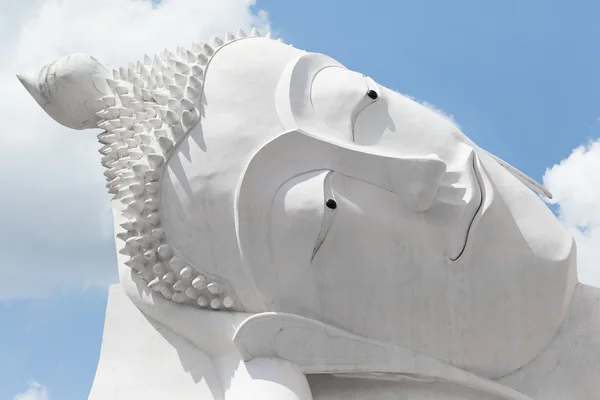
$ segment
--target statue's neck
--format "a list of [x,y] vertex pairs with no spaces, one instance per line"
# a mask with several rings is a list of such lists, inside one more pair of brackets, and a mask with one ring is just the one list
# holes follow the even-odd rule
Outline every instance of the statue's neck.
[[[182,390],[181,398],[221,398],[223,377],[218,374],[219,365],[212,362],[216,359],[204,353],[195,345],[161,325],[159,330],[157,323],[142,314],[122,291],[120,284],[111,289],[99,368],[90,399],[101,398],[121,385],[131,386],[131,382],[120,382],[120,371],[130,371],[125,375],[131,377],[131,371],[136,371],[136,394],[143,395],[161,388],[171,387],[174,378]],[[529,364],[512,374],[496,381],[502,385],[515,389],[532,399],[539,400],[589,400],[589,393],[600,393],[600,340],[600,289],[578,284],[573,296],[569,312],[562,327],[551,344]],[[398,393],[413,394],[418,398],[428,398],[433,393],[438,398],[454,398],[453,393],[473,392],[474,388],[466,389],[463,385],[419,379],[399,382],[384,382],[378,380],[321,375],[308,377],[308,384],[315,400],[341,397],[350,388],[360,399],[378,394],[384,396],[375,398],[397,398]],[[215,317],[225,316],[220,313],[206,313],[190,309],[195,315],[204,314],[211,318],[209,325],[204,324],[204,333],[214,329]],[[163,370],[166,362],[171,373],[167,376],[156,375],[156,371]],[[122,343],[131,341],[135,337],[135,346],[124,346],[129,350],[124,353]],[[175,325],[180,326],[175,320],[169,319],[169,326]],[[504,398],[495,395],[481,398]],[[146,350],[139,354],[140,345]],[[183,313],[182,318],[192,314]],[[155,365],[158,358],[161,365]]]
[[589,393],[600,393],[600,346],[600,289],[580,284],[576,288],[571,303],[570,309],[564,323],[553,342],[530,363],[514,373],[498,380],[502,383],[514,388],[537,399],[550,400],[568,399],[575,400],[589,399]]

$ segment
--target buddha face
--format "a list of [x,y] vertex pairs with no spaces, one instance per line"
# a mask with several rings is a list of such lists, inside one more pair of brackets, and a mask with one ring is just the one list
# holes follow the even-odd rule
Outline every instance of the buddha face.
[[[67,77],[74,70],[80,96],[72,96],[70,90],[43,97],[52,81],[20,78],[44,108],[63,125],[85,129],[113,112],[128,112],[120,120],[100,122],[124,142],[115,149],[138,160],[152,159],[165,170],[159,177],[136,164],[139,170],[129,171],[123,157],[113,160],[108,146],[102,147],[111,166],[118,165],[127,185],[120,185],[114,205],[117,225],[141,235],[146,233],[138,218],[161,224],[158,237],[124,235],[126,245],[119,255],[120,276],[131,297],[155,298],[165,306],[153,316],[177,331],[186,322],[172,323],[179,306],[159,296],[190,303],[197,288],[191,278],[201,275],[219,281],[211,294],[220,295],[224,286],[233,309],[251,312],[280,311],[312,318],[378,341],[406,347],[487,377],[501,377],[525,365],[549,342],[563,321],[576,280],[575,249],[571,238],[539,197],[541,186],[470,141],[450,120],[324,55],[307,53],[267,38],[245,37],[223,42],[203,56],[202,83],[194,77],[193,100],[172,103],[175,111],[187,107],[181,116],[163,106],[164,121],[144,113],[140,116],[169,129],[176,144],[147,121],[141,142],[155,135],[167,158],[137,149],[130,127],[134,110],[112,106],[95,114],[83,100],[105,96],[112,81],[115,92],[130,90],[112,79],[97,81],[108,73],[92,58],[84,63],[73,57],[61,61]],[[134,250],[141,246],[152,261],[158,255],[172,270],[163,276],[126,246],[129,242]],[[151,188],[152,215],[138,199]],[[171,107],[169,96],[182,96],[182,88],[175,85],[171,93],[158,95]],[[129,184],[140,173],[152,182]],[[140,229],[122,217],[137,216]],[[154,281],[161,292],[147,291]],[[179,61],[181,71],[195,70]],[[133,96],[124,95],[120,100],[133,103]],[[122,201],[129,197],[133,200],[124,210]]]
[[225,47],[213,60],[206,76],[204,119],[181,147],[179,157],[173,157],[163,187],[166,203],[177,204],[164,213],[166,231],[182,254],[229,282],[248,311],[285,311],[320,320],[379,341],[403,345],[489,377],[501,376],[529,362],[552,337],[562,322],[576,280],[573,241],[535,192],[544,193],[539,185],[478,147],[445,117],[357,72],[351,71],[327,56],[302,52],[272,41],[249,40]]

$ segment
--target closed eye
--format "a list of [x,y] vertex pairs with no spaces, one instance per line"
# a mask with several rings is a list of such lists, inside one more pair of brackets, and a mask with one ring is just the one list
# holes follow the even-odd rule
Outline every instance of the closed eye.
[[329,171],[323,182],[324,202],[323,206],[324,210],[321,226],[311,257],[311,263],[319,250],[325,239],[333,223],[337,208],[337,204],[331,185],[331,178],[334,171]]

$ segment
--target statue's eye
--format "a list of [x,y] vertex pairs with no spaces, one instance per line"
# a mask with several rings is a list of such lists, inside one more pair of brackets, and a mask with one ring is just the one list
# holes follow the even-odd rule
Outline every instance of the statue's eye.
[[323,181],[323,190],[324,198],[326,198],[324,211],[320,230],[312,252],[311,261],[315,257],[326,237],[333,223],[336,212],[338,206],[336,201],[334,198],[334,194],[331,182],[334,172],[329,170]]
[[285,131],[299,129],[328,141],[343,145],[349,142],[354,142],[354,127],[357,117],[367,108],[378,103],[384,103],[386,97],[379,86],[368,76],[349,70],[335,60],[321,54],[309,53],[290,63],[282,75],[276,94],[276,103],[278,116]]
[[367,84],[367,80],[360,74],[341,67],[329,67],[323,69],[316,74],[312,82],[311,91],[311,104],[315,114],[314,123],[318,124],[316,131],[333,138],[349,142],[353,141],[353,127],[356,117],[364,108],[373,103],[374,99],[378,97],[377,92]]
[[333,199],[328,199],[325,204],[330,209],[335,210],[337,207],[337,202]]
[[[376,87],[368,90],[365,97],[369,99],[370,104],[362,110],[355,120],[353,127],[353,138],[355,143],[364,146],[369,146],[378,144],[385,132],[395,134],[395,128],[388,112],[388,97],[384,88]],[[373,81],[369,82],[367,77],[368,84],[376,85]]]

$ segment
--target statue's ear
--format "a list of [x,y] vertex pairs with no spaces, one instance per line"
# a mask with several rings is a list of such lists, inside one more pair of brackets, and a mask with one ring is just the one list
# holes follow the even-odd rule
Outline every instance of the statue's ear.
[[108,68],[104,66],[94,58],[86,54],[76,54],[60,59],[48,65],[33,73],[18,74],[17,77],[46,113],[59,123],[67,127],[78,130],[95,128],[100,118],[95,115],[102,107],[97,101],[110,92],[105,79],[111,77]]

